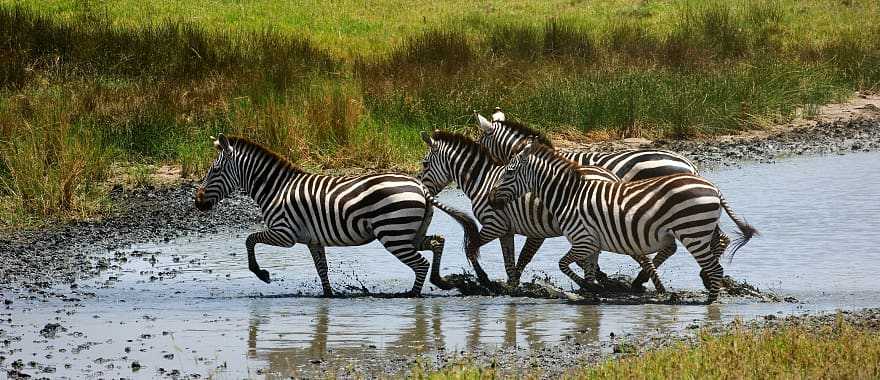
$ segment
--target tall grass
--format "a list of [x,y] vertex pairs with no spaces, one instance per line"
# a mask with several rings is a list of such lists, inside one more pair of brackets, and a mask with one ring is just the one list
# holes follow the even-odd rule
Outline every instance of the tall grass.
[[[0,6],[0,143],[5,149],[0,165],[3,203],[20,214],[45,215],[70,212],[101,193],[85,186],[104,175],[107,161],[172,161],[180,164],[184,176],[200,176],[213,154],[207,137],[221,131],[248,136],[313,170],[359,167],[414,170],[422,149],[417,130],[468,127],[470,110],[501,106],[512,117],[549,130],[604,130],[615,136],[684,137],[753,128],[789,115],[798,107],[824,103],[857,89],[877,89],[880,78],[880,16],[878,5],[862,3],[843,9],[781,0],[768,2],[744,1],[683,2],[665,5],[650,3],[616,4],[587,18],[566,14],[552,18],[489,18],[471,14],[426,27],[389,48],[362,54],[352,50],[340,56],[338,47],[319,46],[304,37],[259,28],[232,33],[166,18],[140,25],[120,23],[106,15],[119,10],[82,9],[63,18],[19,6]],[[87,169],[62,171],[83,177],[56,191],[46,180],[57,165],[77,157]],[[801,19],[817,20],[831,11],[864,21],[857,25],[838,23],[810,28]],[[22,158],[40,153],[51,156],[28,168]],[[28,145],[50,147],[54,152],[26,151]],[[36,207],[39,192],[54,201]],[[83,153],[65,157],[67,147]]]

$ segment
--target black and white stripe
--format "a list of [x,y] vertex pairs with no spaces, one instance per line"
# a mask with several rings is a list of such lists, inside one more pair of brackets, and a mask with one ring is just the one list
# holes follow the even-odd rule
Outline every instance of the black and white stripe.
[[[558,150],[562,156],[581,165],[600,166],[611,171],[623,181],[632,181],[679,173],[688,174],[697,174],[697,170],[694,164],[687,158],[677,153],[669,151],[656,149],[626,149],[612,152],[588,152],[581,150]],[[552,147],[551,142],[541,133],[521,124],[506,120],[502,113],[496,111],[491,122],[481,115],[476,114],[482,133],[478,141],[481,145],[485,146],[494,157],[502,162],[507,163],[512,155],[512,150],[520,143],[526,140],[535,140]]]
[[[246,242],[250,270],[266,283],[270,281],[268,271],[260,269],[253,250],[257,243],[290,248],[297,243],[308,245],[321,280],[325,296],[333,295],[328,278],[324,247],[361,245],[378,239],[386,249],[415,272],[415,281],[410,293],[419,295],[430,264],[418,251],[431,250],[434,254],[434,261],[439,263],[444,243],[443,238],[438,236],[425,237],[425,232],[431,220],[433,205],[450,214],[465,230],[465,242],[477,233],[476,223],[464,213],[443,205],[434,199],[420,181],[409,176],[397,174],[380,174],[340,177],[306,173],[262,146],[244,139],[220,136],[215,144],[220,153],[196,193],[196,205],[200,210],[207,211],[233,191],[241,188],[252,197],[260,207],[267,230],[248,235]],[[439,278],[439,265],[435,265],[431,278],[432,283],[442,288],[450,288]]]
[[[502,209],[495,210],[489,203],[489,197],[492,187],[504,172],[504,166],[493,159],[485,148],[463,135],[436,130],[431,136],[424,131],[421,136],[430,148],[423,162],[423,168],[418,177],[432,193],[437,193],[454,180],[471,201],[474,214],[482,225],[476,247],[469,247],[468,256],[481,282],[488,283],[488,278],[480,266],[476,256],[479,247],[496,239],[500,239],[509,286],[517,286],[523,270],[543,243],[544,239],[561,236],[562,231],[539,200],[531,194],[526,194]],[[584,167],[579,174],[586,178],[608,181],[617,181],[617,177],[607,170],[597,167]],[[527,239],[518,259],[514,257],[514,234],[525,235]],[[578,261],[581,267],[596,266],[596,262]]]
[[[611,152],[589,152],[581,150],[558,150],[560,155],[583,166],[599,166],[609,170],[623,181],[633,181],[674,174],[698,174],[695,165],[687,158],[674,152],[656,149],[627,149]],[[509,160],[515,147],[527,141],[537,141],[552,147],[551,141],[538,131],[521,124],[507,120],[500,108],[496,107],[491,122],[475,111],[482,134],[478,141],[481,145],[485,146],[495,158],[506,164]],[[677,248],[673,240],[670,246],[661,248],[654,257],[653,264],[658,267],[676,252]],[[648,279],[648,273],[642,270],[634,280],[632,285],[635,290],[643,290],[643,285]],[[722,234],[721,246],[726,246],[730,241]]]
[[[579,166],[564,158],[550,147],[534,142],[527,145],[511,159],[491,196],[494,207],[502,207],[528,192],[536,193],[559,224],[564,234],[572,244],[572,248],[559,262],[560,269],[577,283],[584,284],[585,279],[576,275],[569,267],[572,262],[593,257],[603,250],[630,255],[639,261],[662,292],[654,267],[645,255],[668,246],[676,239],[694,256],[701,268],[700,274],[709,292],[709,302],[716,300],[720,290],[723,273],[719,258],[724,249],[720,241],[719,217],[724,200],[719,190],[707,180],[691,174],[676,174],[631,182],[616,182],[585,180],[577,173]],[[729,212],[742,234],[742,238],[735,242],[733,252],[744,244],[758,231]]]

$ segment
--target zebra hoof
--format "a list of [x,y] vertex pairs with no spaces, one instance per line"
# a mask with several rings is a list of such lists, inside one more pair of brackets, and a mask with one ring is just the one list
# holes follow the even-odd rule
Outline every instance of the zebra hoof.
[[268,271],[266,270],[261,269],[254,272],[258,278],[267,284],[271,282],[270,276]]
[[642,283],[636,283],[634,282],[631,286],[631,291],[634,293],[643,293],[647,290],[646,289]]
[[454,288],[454,286],[448,281],[444,278],[439,276],[432,276],[431,279],[431,283],[438,288],[442,290],[450,290]]
[[586,282],[588,283],[583,283],[581,286],[581,290],[592,293],[600,293],[604,291],[606,289],[600,285],[593,283]]

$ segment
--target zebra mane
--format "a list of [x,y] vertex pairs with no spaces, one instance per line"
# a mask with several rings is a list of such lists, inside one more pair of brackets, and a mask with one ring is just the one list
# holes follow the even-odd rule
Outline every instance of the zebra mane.
[[494,166],[503,166],[504,164],[496,160],[496,158],[490,153],[486,147],[478,143],[469,137],[461,134],[438,130],[433,132],[432,139],[436,141],[444,142],[456,146],[461,147],[469,153],[473,152],[480,157],[491,162]]
[[278,161],[283,163],[285,167],[298,173],[305,173],[305,171],[298,166],[289,161],[289,160],[261,144],[241,136],[229,136],[228,139],[231,145],[238,147],[244,147],[251,148],[252,151],[259,152],[263,155],[270,157]]
[[552,148],[553,146],[551,141],[547,138],[545,134],[537,130],[520,123],[512,121],[506,120],[504,121],[497,121],[502,125],[510,129],[519,134],[527,136],[532,138],[536,141],[542,144]]
[[576,177],[580,179],[584,179],[584,169],[585,167],[574,161],[565,157],[552,147],[542,143],[533,143],[532,148],[533,149],[532,154],[538,156],[548,157],[554,167],[560,168],[562,173],[568,174]]

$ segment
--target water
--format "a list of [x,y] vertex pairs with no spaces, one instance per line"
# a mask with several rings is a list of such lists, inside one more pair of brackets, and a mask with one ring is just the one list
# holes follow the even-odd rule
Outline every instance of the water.
[[[16,322],[8,328],[24,330],[23,349],[12,357],[54,363],[58,376],[116,376],[151,378],[160,373],[160,368],[223,378],[269,375],[299,376],[318,372],[322,363],[336,369],[350,364],[380,370],[391,360],[406,360],[416,353],[488,350],[512,346],[535,349],[572,339],[585,345],[598,347],[610,334],[679,331],[692,324],[777,313],[785,314],[878,306],[880,294],[873,282],[878,268],[873,248],[880,225],[880,153],[789,160],[774,164],[751,164],[705,174],[720,187],[736,212],[763,232],[738,253],[733,263],[724,263],[727,274],[760,287],[798,298],[802,303],[756,303],[728,298],[722,305],[571,305],[555,300],[501,297],[458,297],[456,291],[442,291],[427,284],[423,299],[375,298],[322,299],[313,261],[304,245],[288,249],[257,246],[257,259],[271,274],[274,282],[265,285],[246,269],[245,235],[184,239],[166,244],[140,244],[130,249],[141,252],[96,279],[81,282],[76,292],[94,292],[97,297],[69,302],[58,300],[16,305],[9,315]],[[327,249],[331,282],[336,292],[359,293],[364,288],[377,294],[408,291],[414,274],[376,243],[361,247]],[[430,232],[447,236],[442,274],[459,273],[468,267],[463,255],[460,227],[438,210]],[[680,251],[660,269],[661,278],[670,289],[701,289],[697,265],[687,252]],[[556,268],[558,259],[569,248],[565,239],[548,239],[522,278],[548,275],[564,288],[572,285]],[[628,257],[605,253],[599,259],[605,272],[635,275],[638,266]],[[482,248],[484,269],[499,279],[504,272],[498,243]],[[445,191],[440,200],[460,209],[469,209],[469,201],[456,191]],[[57,321],[69,329],[57,338],[42,338],[38,332],[47,323]],[[129,362],[136,360],[144,367],[133,373]],[[724,230],[733,231],[732,223],[725,219]]]

